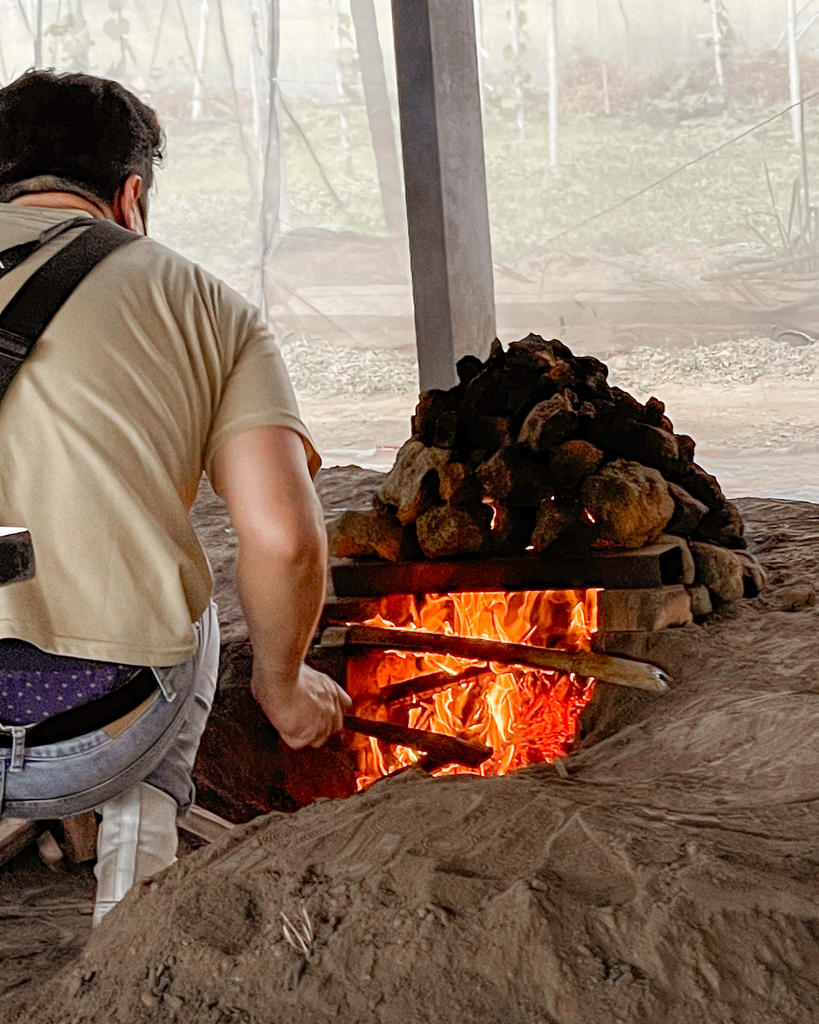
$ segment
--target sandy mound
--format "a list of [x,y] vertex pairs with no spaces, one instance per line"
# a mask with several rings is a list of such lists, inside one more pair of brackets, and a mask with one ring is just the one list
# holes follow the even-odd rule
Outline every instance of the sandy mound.
[[819,683],[819,607],[799,606],[788,586],[816,583],[819,572],[819,508],[806,504],[747,499],[739,504],[772,580],[765,597],[733,606],[704,625],[667,632],[660,640],[673,660],[679,687],[640,708],[637,721],[568,760],[568,780],[546,765],[494,781],[469,777],[435,780],[410,772],[349,800],[319,803],[292,815],[272,814],[240,828],[229,839],[189,857],[134,893],[112,913],[81,956],[11,1019],[34,1024],[240,1024],[284,1024],[332,1019],[348,1024],[423,1022],[493,1024],[798,1024],[819,1018]]

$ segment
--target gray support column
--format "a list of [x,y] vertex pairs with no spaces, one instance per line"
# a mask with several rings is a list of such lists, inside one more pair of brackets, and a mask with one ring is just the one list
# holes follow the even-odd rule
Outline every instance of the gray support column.
[[494,295],[473,0],[392,0],[406,197],[421,389],[448,388],[456,382],[455,362],[467,353],[485,357],[495,333]]

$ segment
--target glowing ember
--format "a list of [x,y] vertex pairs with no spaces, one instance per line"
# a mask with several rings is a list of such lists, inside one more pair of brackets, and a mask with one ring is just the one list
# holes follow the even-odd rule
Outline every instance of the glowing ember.
[[[350,660],[347,681],[356,714],[480,742],[494,748],[494,755],[477,769],[452,765],[439,768],[434,774],[470,773],[491,776],[564,756],[575,740],[578,714],[592,697],[594,680],[554,671],[538,671],[502,665],[481,665],[461,659],[446,655],[378,652]],[[405,612],[390,622],[378,615],[366,624],[536,645],[570,651],[589,650],[597,624],[597,590],[428,595],[419,602],[407,596]],[[358,758],[359,789],[392,771],[418,763],[424,756],[406,748],[389,746],[370,737],[356,736],[352,742]],[[426,687],[397,699],[384,700],[383,687],[439,672],[454,677],[449,685],[444,679],[432,693]],[[471,669],[463,680],[457,677]]]

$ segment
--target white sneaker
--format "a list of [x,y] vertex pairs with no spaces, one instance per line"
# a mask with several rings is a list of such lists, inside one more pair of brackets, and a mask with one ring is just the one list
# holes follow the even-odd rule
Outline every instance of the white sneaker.
[[107,802],[99,809],[102,815],[97,841],[97,861],[94,871],[97,881],[97,892],[92,926],[98,926],[106,914],[122,899],[133,884],[153,875],[175,861],[178,841],[176,820],[178,808],[175,800],[165,793],[146,783],[139,783]]

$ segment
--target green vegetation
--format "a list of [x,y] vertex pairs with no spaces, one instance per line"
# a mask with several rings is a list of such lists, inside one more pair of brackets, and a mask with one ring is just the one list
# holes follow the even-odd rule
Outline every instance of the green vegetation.
[[[504,110],[486,115],[486,149],[493,242],[497,260],[510,260],[526,252],[596,248],[606,251],[637,251],[657,244],[722,246],[744,244],[765,250],[758,230],[775,251],[779,242],[765,170],[766,163],[781,218],[787,222],[793,183],[800,175],[800,155],[790,136],[788,117],[780,117],[757,132],[697,164],[585,228],[554,237],[776,113],[774,109],[740,117],[727,114],[655,125],[637,115],[619,116],[566,115],[562,128],[562,163],[550,169],[546,120],[529,117],[526,142],[519,143],[515,122]],[[254,259],[257,213],[248,181],[247,162],[235,123],[178,124],[170,134],[169,160],[155,204],[155,226],[165,240],[196,258],[251,266]],[[352,174],[340,141],[337,108],[303,103],[293,110],[335,192],[334,197],[323,182],[314,159],[289,121],[285,129],[291,227],[378,233],[383,230],[379,192],[364,110],[350,106],[347,116],[352,158]],[[819,168],[819,111],[810,106],[805,112],[810,163]]]

